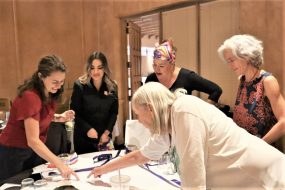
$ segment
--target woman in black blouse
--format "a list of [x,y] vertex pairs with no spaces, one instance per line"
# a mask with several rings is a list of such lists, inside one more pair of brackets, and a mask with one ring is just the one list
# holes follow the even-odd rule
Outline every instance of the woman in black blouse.
[[204,78],[200,76],[193,71],[184,68],[180,68],[175,65],[176,55],[176,49],[173,45],[172,39],[164,42],[161,44],[156,46],[154,53],[153,60],[153,66],[154,72],[149,75],[146,80],[146,83],[151,81],[155,82],[159,82],[168,88],[172,91],[176,90],[178,88],[183,88],[187,90],[187,94],[191,95],[193,90],[196,90],[208,94],[208,102],[213,104],[218,102],[218,100],[222,93],[222,89],[215,83]]
[[71,98],[70,108],[74,110],[76,114],[75,118],[74,139],[74,148],[76,152],[80,154],[98,151],[98,146],[105,144],[109,141],[117,118],[118,110],[118,103],[117,86],[114,80],[110,79],[110,72],[107,60],[104,54],[100,52],[94,52],[89,57],[87,61],[86,73],[77,80],[75,81]]

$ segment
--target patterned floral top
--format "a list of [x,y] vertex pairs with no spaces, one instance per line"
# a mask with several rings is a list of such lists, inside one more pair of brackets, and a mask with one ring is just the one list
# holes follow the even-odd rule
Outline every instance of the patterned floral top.
[[276,117],[275,117],[271,106],[268,98],[264,94],[264,86],[263,82],[264,78],[271,75],[271,73],[265,72],[261,74],[261,76],[252,81],[248,82],[245,81],[245,76],[242,76],[240,80],[240,85],[237,94],[237,96],[233,113],[233,119],[237,124],[239,126],[245,129],[250,133],[261,138],[268,132],[277,121]]

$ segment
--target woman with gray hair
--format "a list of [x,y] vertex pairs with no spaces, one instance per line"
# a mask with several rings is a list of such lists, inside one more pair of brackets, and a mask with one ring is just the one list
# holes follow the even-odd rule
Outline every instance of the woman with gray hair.
[[151,132],[152,136],[147,143],[140,150],[134,151],[103,166],[94,168],[88,177],[92,176],[97,177],[111,171],[137,164],[142,164],[150,160],[158,160],[167,151],[172,152],[176,155],[175,160],[172,160],[177,167],[181,180],[182,189],[238,189],[246,188],[257,189],[262,189],[285,188],[285,156],[279,151],[260,139],[248,133],[243,129],[237,126],[233,121],[214,106],[192,95],[186,95],[180,92],[174,94],[161,84],[156,82],[149,82],[138,89],[134,94],[132,100],[133,111],[137,114],[139,122],[143,124]]
[[263,47],[261,41],[250,35],[235,35],[228,39],[219,47],[218,52],[220,57],[239,77],[240,81],[233,113],[233,119],[237,124],[239,126],[245,129],[250,133],[261,138],[270,144],[275,142],[285,134],[285,102],[282,96],[278,82],[272,74],[261,69],[263,62]]

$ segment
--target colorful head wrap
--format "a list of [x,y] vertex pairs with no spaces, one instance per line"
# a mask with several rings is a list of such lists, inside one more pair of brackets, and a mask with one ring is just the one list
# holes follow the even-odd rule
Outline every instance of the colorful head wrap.
[[170,63],[174,63],[176,58],[176,51],[171,42],[169,41],[167,41],[159,45],[157,43],[155,50],[154,49],[154,54],[153,59],[157,59],[169,61]]

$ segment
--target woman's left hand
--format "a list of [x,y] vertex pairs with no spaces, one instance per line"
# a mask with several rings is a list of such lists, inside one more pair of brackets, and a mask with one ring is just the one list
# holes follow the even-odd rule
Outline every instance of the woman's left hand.
[[100,140],[99,145],[103,144],[109,141],[110,139],[110,137],[106,134],[104,132],[100,138]]
[[72,121],[75,117],[75,112],[72,110],[67,110],[69,111],[65,111],[63,114],[65,115],[65,120],[68,121]]
[[67,111],[66,111],[61,114],[55,114],[55,121],[58,122],[63,122],[72,121],[75,117],[75,112],[73,110],[69,110]]

